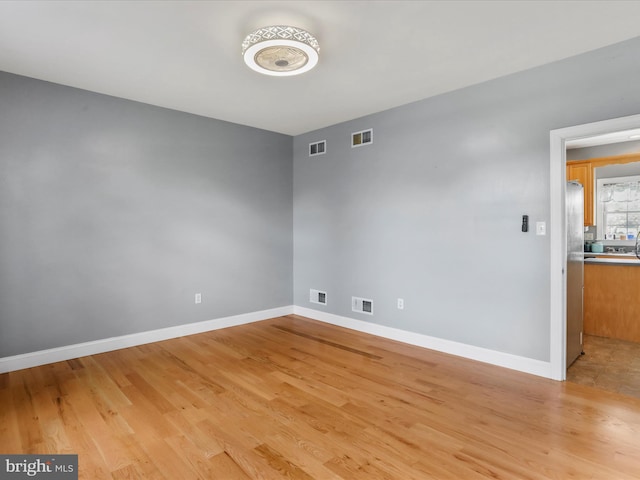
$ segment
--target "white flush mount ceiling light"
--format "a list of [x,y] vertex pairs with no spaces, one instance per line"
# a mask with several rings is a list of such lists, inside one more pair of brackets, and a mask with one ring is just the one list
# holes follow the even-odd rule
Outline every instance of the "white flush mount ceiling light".
[[305,30],[296,27],[279,25],[260,28],[247,36],[242,45],[242,53],[246,64],[252,69],[263,74],[275,76],[286,76],[297,75],[309,71],[317,64],[319,57],[319,45],[315,37]]

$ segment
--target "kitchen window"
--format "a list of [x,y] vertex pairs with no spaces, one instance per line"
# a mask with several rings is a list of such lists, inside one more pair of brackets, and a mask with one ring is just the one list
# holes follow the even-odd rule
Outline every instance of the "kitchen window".
[[598,237],[606,240],[629,241],[635,241],[637,235],[640,228],[640,176],[627,176],[629,177],[603,178],[597,180],[597,221]]

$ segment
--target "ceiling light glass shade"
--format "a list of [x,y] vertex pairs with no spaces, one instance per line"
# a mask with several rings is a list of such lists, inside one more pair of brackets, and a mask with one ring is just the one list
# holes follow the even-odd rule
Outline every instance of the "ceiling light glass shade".
[[316,39],[308,32],[300,28],[288,26],[270,26],[256,30],[247,36],[242,45],[242,54],[247,65],[254,70],[263,74],[275,76],[286,76],[297,75],[311,70],[318,63],[320,47]]

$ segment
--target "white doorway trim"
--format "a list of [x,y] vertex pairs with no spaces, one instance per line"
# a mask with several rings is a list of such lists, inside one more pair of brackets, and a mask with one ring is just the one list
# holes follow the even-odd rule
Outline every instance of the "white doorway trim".
[[640,128],[640,114],[559,129],[550,131],[550,355],[551,377],[556,380],[566,380],[566,281],[564,272],[566,271],[566,228],[564,216],[565,208],[566,180],[566,141],[576,139],[636,128]]

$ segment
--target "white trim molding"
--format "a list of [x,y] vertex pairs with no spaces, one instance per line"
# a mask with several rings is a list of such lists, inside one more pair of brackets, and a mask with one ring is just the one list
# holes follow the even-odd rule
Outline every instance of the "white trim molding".
[[550,131],[550,292],[550,350],[551,378],[557,380],[566,380],[566,282],[565,278],[566,262],[566,234],[565,215],[566,175],[566,142],[570,140],[640,128],[640,114],[558,129]]
[[482,362],[543,377],[549,378],[551,374],[550,363],[474,346],[381,325],[302,307],[294,306],[294,313],[308,318],[397,341]]
[[0,358],[0,373],[8,372],[67,360],[160,341],[246,324],[277,317],[291,314],[295,311],[293,306],[284,306],[282,307],[215,319],[206,321],[182,325],[93,341],[13,356]]

